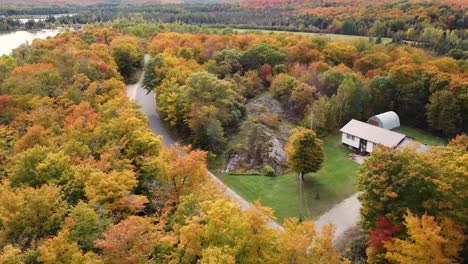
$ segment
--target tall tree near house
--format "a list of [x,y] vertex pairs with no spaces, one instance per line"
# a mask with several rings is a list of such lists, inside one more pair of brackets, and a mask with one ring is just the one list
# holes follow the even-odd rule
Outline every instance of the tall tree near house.
[[335,129],[337,125],[337,121],[334,117],[334,109],[329,100],[328,97],[318,94],[318,98],[314,101],[308,118],[310,119],[310,128],[314,131],[320,136],[326,135]]
[[312,172],[316,172],[321,168],[324,158],[323,144],[321,140],[317,138],[315,132],[309,129],[303,128],[299,128],[294,130],[285,148],[289,167],[295,172],[299,173],[300,187],[300,220],[302,220],[302,203],[304,174]]
[[338,123],[342,124],[353,118],[356,119],[360,119],[361,117],[363,108],[362,103],[362,81],[357,77],[353,75],[349,74],[345,76],[343,81],[338,88],[337,94],[331,98],[338,104]]
[[426,105],[427,111],[427,121],[431,129],[442,133],[445,135],[452,135],[457,132],[459,132],[459,126],[461,122],[460,108],[456,98],[452,92],[445,90],[441,90],[443,91],[438,91],[431,95],[430,99],[430,103]]
[[377,76],[370,80],[367,84],[369,91],[369,95],[371,102],[373,111],[376,113],[382,113],[390,110],[394,110],[396,106],[398,93],[398,88],[389,77],[385,76]]
[[322,74],[321,81],[325,86],[325,92],[329,97],[337,92],[338,88],[346,76],[340,71],[331,70],[327,70]]

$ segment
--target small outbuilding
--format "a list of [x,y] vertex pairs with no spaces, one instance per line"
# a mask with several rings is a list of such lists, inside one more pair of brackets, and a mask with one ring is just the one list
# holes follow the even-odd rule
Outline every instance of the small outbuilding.
[[407,137],[403,134],[399,133],[377,126],[373,125],[353,119],[346,124],[340,131],[342,132],[342,143],[348,147],[361,153],[368,153],[372,152],[375,146],[379,144],[392,148],[396,147]]
[[387,111],[389,112],[382,113],[371,117],[368,121],[369,124],[373,125],[390,130],[396,128],[400,126],[400,122],[399,117],[396,113],[392,111]]

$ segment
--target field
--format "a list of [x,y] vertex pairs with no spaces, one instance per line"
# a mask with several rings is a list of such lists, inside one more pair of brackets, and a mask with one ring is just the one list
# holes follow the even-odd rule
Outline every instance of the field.
[[[292,33],[297,35],[306,36],[319,36],[327,39],[331,41],[341,40],[342,41],[351,41],[355,40],[360,39],[368,40],[370,38],[367,36],[359,36],[351,35],[335,34],[321,33],[301,32],[285,31],[265,30],[243,29],[236,29],[234,30],[238,33],[252,33],[271,34]],[[387,43],[391,42],[392,38],[382,38],[382,43]]]
[[[347,159],[349,151],[341,146],[341,133],[336,133],[328,138],[325,142],[324,146],[325,152],[325,161],[321,170],[314,174],[307,174],[305,177],[305,206],[307,209],[305,213],[306,218],[313,220],[330,209],[336,204],[356,192],[355,182],[358,166],[359,165]],[[263,176],[254,176],[224,175],[220,177],[223,182],[247,200],[250,201],[260,200],[262,204],[273,208],[276,216],[281,223],[285,217],[298,217],[299,211],[299,201],[298,184],[299,180],[297,174],[291,172],[283,175],[273,177]]]
[[436,136],[431,133],[430,132],[419,129],[406,126],[401,126],[397,128],[393,130],[400,133],[401,133],[413,138],[417,141],[424,144],[432,146],[438,146],[445,145],[448,141],[440,137]]

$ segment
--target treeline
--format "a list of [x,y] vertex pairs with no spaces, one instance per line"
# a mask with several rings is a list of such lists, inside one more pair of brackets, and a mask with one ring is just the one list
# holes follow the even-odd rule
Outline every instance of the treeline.
[[[314,32],[331,33],[394,38],[395,43],[404,40],[417,42],[422,47],[433,49],[441,54],[445,54],[452,48],[466,49],[466,35],[465,31],[468,26],[468,19],[466,9],[463,5],[440,3],[436,1],[401,1],[388,3],[380,2],[372,4],[360,2],[356,4],[344,1],[307,8],[300,8],[296,6],[282,6],[263,8],[250,8],[250,5],[234,3],[209,3],[155,4],[139,5],[99,4],[81,7],[77,9],[69,8],[68,12],[80,12],[72,17],[63,17],[57,20],[62,24],[90,24],[100,22],[111,22],[121,19],[152,23],[173,23],[203,25],[208,25],[212,27],[224,27],[228,26],[247,29],[263,29],[287,31]],[[13,13],[10,7],[6,12]],[[62,11],[65,6],[55,12]],[[50,12],[55,8],[51,7]],[[254,3],[264,3],[259,1]]]
[[[320,232],[316,232],[312,222],[299,223],[297,219],[284,220],[284,231],[271,228],[268,224],[273,218],[272,210],[253,203],[246,211],[222,192],[222,188],[210,180],[205,166],[206,152],[185,147],[161,148],[161,138],[150,131],[147,118],[126,95],[122,76],[138,67],[143,55],[140,39],[109,28],[98,29],[64,33],[46,40],[36,40],[30,45],[24,45],[14,50],[13,55],[0,57],[0,263],[61,263],[65,264],[90,263],[286,263],[292,258],[298,263],[317,263],[325,260],[330,263],[348,263],[333,249],[333,226],[327,226]],[[128,62],[121,58],[132,58]]]
[[34,5],[12,5],[4,4],[0,6],[0,15],[8,16],[23,15],[44,15],[70,13],[72,8],[80,8],[80,6],[66,6],[52,5],[44,6],[38,5],[40,6]]
[[0,25],[0,32],[3,31],[11,31],[20,27],[21,25],[20,21],[15,19],[13,19],[7,18],[9,19],[4,19]]
[[[159,108],[169,123],[180,131],[197,147],[221,154],[227,140],[236,131],[236,127],[245,118],[245,104],[247,100],[268,91],[283,104],[288,111],[293,112],[297,124],[310,125],[321,136],[328,135],[353,118],[364,120],[375,114],[391,110],[396,111],[404,124],[432,130],[449,137],[467,130],[466,78],[460,73],[466,71],[466,60],[457,60],[447,57],[439,58],[433,57],[422,50],[406,46],[375,44],[362,40],[352,43],[330,42],[318,37],[303,37],[292,35],[221,35],[161,33],[152,39],[149,50],[153,57],[147,71],[145,84],[148,89],[154,89],[157,95]],[[264,120],[267,126],[271,120]]]

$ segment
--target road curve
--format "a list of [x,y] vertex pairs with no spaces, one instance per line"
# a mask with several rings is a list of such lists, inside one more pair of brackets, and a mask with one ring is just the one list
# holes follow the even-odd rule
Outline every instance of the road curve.
[[[147,116],[149,120],[149,126],[153,133],[157,135],[161,135],[163,138],[163,145],[168,147],[176,143],[168,132],[156,109],[157,105],[155,99],[155,94],[151,91],[149,94],[142,86],[144,75],[145,74],[141,74],[140,78],[136,84],[131,84],[127,85],[127,96],[142,106],[141,109]],[[249,207],[249,202],[248,202],[235,192],[224,184],[214,175],[208,171],[209,176],[210,175],[211,179],[218,183],[225,188],[225,193],[232,198],[241,205],[242,209],[245,210]],[[271,221],[267,224],[273,228],[277,228],[281,230],[285,229],[275,221]],[[148,54],[146,54],[144,59],[146,64],[150,58]]]

